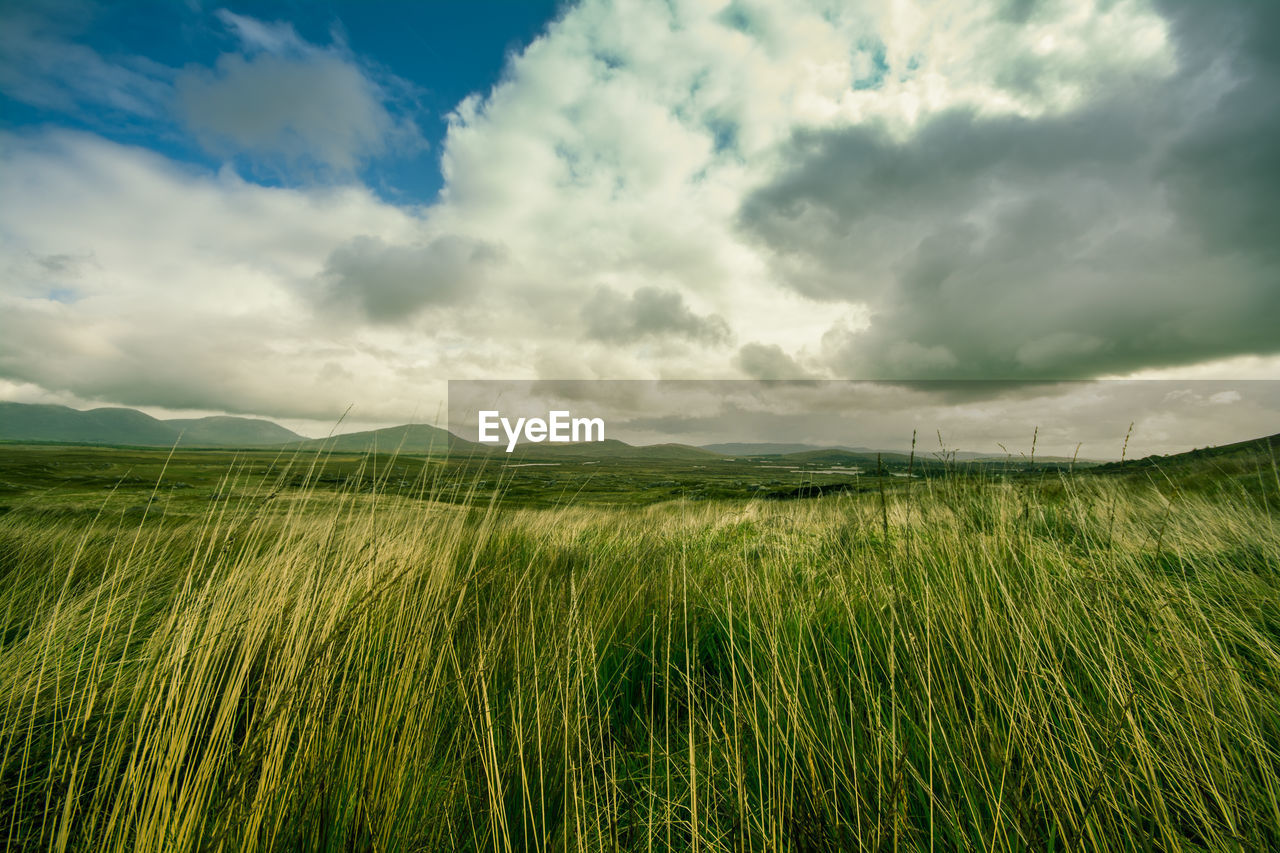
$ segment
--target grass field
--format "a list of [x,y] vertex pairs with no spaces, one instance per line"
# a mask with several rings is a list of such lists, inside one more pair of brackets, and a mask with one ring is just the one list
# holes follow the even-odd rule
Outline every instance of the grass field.
[[[865,478],[858,489],[813,499],[771,500],[646,485],[714,476],[612,468],[612,493],[529,467],[482,486],[483,471],[419,460],[211,455],[175,457],[144,451],[5,448],[0,455],[0,834],[10,850],[1263,850],[1280,848],[1280,557],[1274,460],[1261,457],[1226,474],[1137,468],[1104,473],[944,471],[923,478]],[[644,500],[605,500],[630,482]],[[511,501],[520,488],[555,499]],[[722,474],[755,489],[752,473]]]

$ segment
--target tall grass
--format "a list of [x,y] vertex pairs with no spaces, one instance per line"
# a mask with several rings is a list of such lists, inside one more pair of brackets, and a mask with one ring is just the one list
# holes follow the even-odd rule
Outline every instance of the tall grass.
[[640,508],[503,509],[479,502],[460,506],[372,494],[246,490],[197,517],[134,518],[108,506],[94,522],[31,510],[0,516],[0,832],[6,849],[161,851],[186,850],[1280,850],[1280,546],[1272,512],[1244,497],[1183,495],[1172,505],[1156,492],[1087,477],[1007,484],[955,476],[873,493],[794,502],[676,503]]

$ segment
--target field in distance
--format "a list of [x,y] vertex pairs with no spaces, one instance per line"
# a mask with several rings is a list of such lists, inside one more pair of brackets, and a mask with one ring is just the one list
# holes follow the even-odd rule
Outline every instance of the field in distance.
[[[908,477],[908,460],[889,459],[878,469],[874,459],[832,457],[737,459],[708,454],[692,457],[652,455],[632,457],[595,454],[544,456],[533,454],[462,454],[446,457],[411,454],[251,450],[166,451],[159,449],[0,445],[0,506],[15,507],[35,497],[47,504],[84,506],[113,493],[126,510],[148,501],[174,512],[201,514],[210,502],[269,489],[286,495],[299,489],[330,491],[347,489],[455,502],[494,498],[507,505],[551,506],[574,502],[633,504],[678,499],[783,498],[807,496],[826,490],[859,490],[875,488],[878,473],[888,480]],[[917,459],[910,473],[917,478],[941,467]]]

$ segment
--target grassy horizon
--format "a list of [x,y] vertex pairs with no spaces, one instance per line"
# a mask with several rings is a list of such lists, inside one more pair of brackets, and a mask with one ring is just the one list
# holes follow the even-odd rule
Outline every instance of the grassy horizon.
[[[0,819],[6,849],[103,850],[375,849],[380,850],[1243,850],[1280,848],[1280,549],[1270,468],[1253,491],[1235,482],[1213,489],[1064,473],[1002,480],[960,474],[808,500],[673,501],[642,506],[508,507],[485,495],[449,504],[386,490],[318,489],[319,469],[303,470],[303,485],[228,472],[224,499],[190,514],[147,503],[140,514],[34,501],[0,516]],[[422,467],[417,494],[433,495],[441,469]]]

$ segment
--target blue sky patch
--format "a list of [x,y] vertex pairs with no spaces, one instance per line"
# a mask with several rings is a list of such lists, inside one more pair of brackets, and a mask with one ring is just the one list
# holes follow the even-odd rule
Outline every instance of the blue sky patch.
[[[328,1],[226,4],[222,6],[152,0],[112,4],[54,0],[8,3],[0,14],[0,104],[0,129],[16,132],[57,127],[88,131],[120,143],[145,147],[170,159],[212,170],[228,162],[247,178],[270,187],[358,179],[389,200],[399,203],[430,203],[440,190],[439,152],[450,112],[468,93],[486,93],[500,79],[508,57],[538,37],[563,10],[563,3],[544,0],[469,0],[465,3],[396,3],[395,26],[388,26],[388,4]],[[184,103],[200,80],[252,86],[254,73],[288,75],[290,62],[331,71],[311,78],[349,89],[349,97],[366,95],[384,111],[369,111],[370,118],[388,125],[366,131],[391,130],[391,144],[362,146],[360,128],[353,130],[350,151],[305,151],[301,140],[308,126],[255,127],[244,92],[231,91],[240,115],[221,118],[241,120],[240,133],[216,133],[193,120]],[[343,136],[313,114],[314,126],[342,144]],[[212,98],[204,106],[217,113],[218,104]]]

